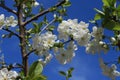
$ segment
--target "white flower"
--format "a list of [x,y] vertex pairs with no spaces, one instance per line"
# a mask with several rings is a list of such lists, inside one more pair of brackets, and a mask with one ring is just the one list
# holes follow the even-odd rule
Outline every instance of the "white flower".
[[[74,38],[80,46],[86,46],[90,40],[91,36],[91,34],[90,33],[86,33],[86,32],[81,33],[82,31],[80,32],[79,31],[76,35],[74,32],[73,36],[74,34]],[[82,34],[80,36],[80,33]]]
[[68,44],[67,49],[62,48],[58,48],[58,52],[55,54],[57,59],[57,61],[58,59],[61,64],[65,64],[71,61],[72,59],[75,55],[74,51],[77,50],[77,46],[73,43],[75,42],[73,42],[72,41]]
[[33,3],[34,8],[35,7],[39,6],[39,2],[35,1]]
[[43,64],[41,65],[45,65],[52,59],[52,55],[50,54],[46,54],[44,55],[45,59],[44,60],[42,59],[38,59],[38,61],[39,61]]
[[68,21],[63,20],[61,24],[59,24],[58,29],[59,35],[59,39],[62,39],[66,41],[70,38],[68,37],[72,35],[74,40],[76,40],[77,41],[79,45],[84,46],[89,42],[91,36],[89,32],[88,25],[90,25],[82,21],[81,21],[79,24],[77,19],[70,20],[72,19],[70,19],[66,20]]
[[[57,61],[58,59],[61,64],[67,64],[65,63],[69,62],[74,55],[70,53],[66,53],[68,52],[63,48],[60,48],[59,50],[59,54],[56,55]],[[68,57],[68,56],[72,56],[72,57]]]
[[7,68],[4,68],[0,70],[0,80],[15,80],[15,79],[18,75],[19,74],[15,71],[8,71]]
[[113,80],[115,80],[116,75],[117,76],[120,76],[120,72],[119,72],[116,70],[117,68],[115,64],[112,64],[111,67],[109,67],[105,64],[104,63],[102,59],[100,59],[100,66],[102,69],[103,74],[109,77]]
[[52,47],[54,45],[55,41],[57,38],[57,36],[52,34],[51,32],[46,32],[46,33],[41,35],[42,41],[44,46],[47,47]]
[[57,38],[57,36],[52,34],[51,32],[47,32],[45,33],[40,35],[38,34],[35,35],[35,37],[33,37],[33,43],[32,46],[34,50],[35,48],[38,52],[38,55],[42,55],[52,47],[53,47],[54,44]]
[[11,17],[6,17],[6,25],[8,26],[15,27],[18,23],[17,19],[16,21],[14,17],[15,16],[9,16]]
[[94,26],[93,28],[93,32],[91,33],[93,37],[97,40],[102,40],[103,32],[103,28],[102,27],[98,27]]
[[94,39],[88,43],[86,47],[86,52],[88,53],[92,53],[92,54],[104,52],[105,54],[108,50],[108,48],[106,44],[104,43],[106,42],[98,41],[95,39]]
[[2,29],[4,25],[4,18],[5,18],[4,14],[1,14],[0,17],[0,29]]

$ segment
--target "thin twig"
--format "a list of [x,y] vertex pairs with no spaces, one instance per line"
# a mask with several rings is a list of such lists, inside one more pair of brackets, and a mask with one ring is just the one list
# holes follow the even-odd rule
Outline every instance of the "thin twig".
[[[49,13],[51,8],[49,8],[39,13],[32,17],[28,20],[26,22],[25,21],[23,25],[25,26],[26,25],[34,20],[38,19],[39,17],[44,15],[48,13]],[[65,0],[62,1],[57,3],[54,7],[58,7],[61,6],[64,2],[65,4]]]
[[54,22],[55,22],[55,19],[54,19],[46,25],[40,32],[39,34],[41,34],[45,29],[46,31],[46,28]]
[[14,10],[13,10],[6,6],[2,4],[0,4],[0,8],[1,7],[9,12],[13,13],[13,14],[17,15],[17,12]]
[[31,50],[28,54],[27,53],[25,57],[27,57],[32,53],[37,50],[35,49]]
[[2,30],[6,31],[11,33],[19,38],[21,37],[16,33],[8,29],[2,28]]

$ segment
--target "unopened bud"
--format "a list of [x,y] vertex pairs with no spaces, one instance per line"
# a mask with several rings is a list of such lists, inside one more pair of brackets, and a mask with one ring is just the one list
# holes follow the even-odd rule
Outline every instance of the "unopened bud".
[[111,41],[114,42],[117,40],[113,37],[111,37]]

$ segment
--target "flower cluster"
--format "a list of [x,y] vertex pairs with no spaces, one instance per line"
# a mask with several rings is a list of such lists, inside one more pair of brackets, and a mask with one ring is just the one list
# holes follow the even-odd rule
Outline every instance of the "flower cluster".
[[100,66],[102,69],[103,74],[109,77],[113,80],[115,80],[116,75],[117,76],[120,76],[120,72],[116,70],[117,68],[115,64],[112,64],[111,67],[109,67],[105,64],[104,63],[102,59],[100,59]]
[[37,54],[42,55],[44,53],[45,53],[52,47],[53,47],[54,44],[57,38],[55,34],[54,36],[51,32],[47,32],[45,33],[40,35],[38,34],[37,33],[33,39],[33,45],[32,45],[34,50],[35,48],[39,53]]
[[65,64],[71,61],[72,59],[75,55],[74,51],[77,50],[77,47],[73,41],[70,41],[69,44],[68,44],[66,49],[64,48],[58,48],[55,54],[56,58],[58,59],[61,64]]
[[93,28],[93,32],[91,32],[91,35],[93,39],[90,41],[89,42],[86,47],[86,52],[89,53],[95,54],[96,53],[107,52],[108,51],[108,47],[106,43],[102,41],[103,37],[103,28],[102,27],[98,27],[94,26]]
[[[35,49],[39,52],[36,54],[41,55],[43,55],[47,57],[45,54],[49,55],[49,50],[52,48],[54,48],[54,52],[56,57],[60,62],[60,63],[65,64],[68,62],[70,62],[75,55],[75,50],[77,50],[77,45],[76,47],[75,43],[78,43],[78,45],[86,47],[86,52],[94,54],[95,53],[100,53],[101,51],[106,52],[107,52],[108,48],[107,44],[106,43],[102,41],[103,35],[103,28],[94,26],[93,28],[93,32],[92,30],[91,34],[88,28],[88,26],[89,24],[82,21],[79,24],[77,19],[70,20],[72,19],[68,19],[67,21],[63,20],[62,23],[59,24],[58,29],[57,29],[59,33],[58,38],[59,36],[59,42],[56,42],[57,38],[57,36],[52,34],[51,32],[47,32],[40,35],[36,34],[34,38],[33,39],[33,46],[32,44],[33,49]],[[62,43],[62,47],[60,46],[55,46],[54,44],[56,43]],[[45,60],[47,61],[51,60],[49,59]],[[66,45],[67,43],[67,47]],[[50,56],[49,58],[51,58]]]
[[79,45],[83,46],[87,45],[88,41],[90,40],[90,36],[91,36],[89,32],[88,25],[88,24],[82,21],[81,21],[79,24],[77,19],[72,20],[70,19],[66,21],[62,21],[62,22],[63,23],[59,24],[58,29],[59,35],[59,39],[61,39],[65,40],[65,41],[69,39],[69,36],[72,36],[74,40],[76,40],[77,41]]
[[76,19],[72,20],[70,19],[66,21],[62,21],[62,22],[63,23],[59,24],[58,29],[59,35],[59,39],[64,39],[62,40],[67,41],[71,35],[72,37],[76,42],[77,40],[77,43],[81,46],[85,46],[86,48],[86,52],[89,53],[94,53],[92,54],[96,53],[100,53],[102,51],[107,52],[108,48],[108,47],[105,42],[102,41],[103,35],[103,28],[94,26],[93,28],[93,32],[90,33],[89,28],[88,30],[88,26],[89,24],[82,21],[81,21],[79,24],[77,19]]
[[43,55],[49,54],[48,51],[51,47],[53,47],[54,44],[57,38],[55,34],[54,36],[51,32],[47,32],[45,33],[40,35],[38,34],[37,33],[33,39],[33,46],[32,44],[33,49],[35,49],[39,52],[37,54],[42,56]]
[[37,33],[33,39],[33,45],[32,43],[33,50],[34,48],[37,52],[37,55],[42,56],[44,56],[45,59],[44,60],[40,60],[43,61],[44,65],[45,64],[48,62],[49,62],[52,57],[52,56],[49,52],[50,48],[52,48],[54,44],[55,43],[57,38],[56,35],[53,35],[52,32],[47,32],[45,33],[40,35],[38,34]]
[[5,26],[9,26],[14,27],[19,23],[17,22],[19,21],[15,20],[14,16],[7,17],[5,18],[4,14],[1,14],[0,17],[0,29],[1,29]]
[[4,68],[0,70],[0,80],[15,80],[17,78],[18,74],[16,71],[8,71],[8,69],[6,68]]

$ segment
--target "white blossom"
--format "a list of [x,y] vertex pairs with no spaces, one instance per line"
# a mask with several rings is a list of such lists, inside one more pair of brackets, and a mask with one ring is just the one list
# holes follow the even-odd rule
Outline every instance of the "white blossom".
[[[82,32],[73,33],[74,37],[74,38],[80,46],[86,46],[90,40],[91,36],[91,34],[84,31],[85,32],[80,31]],[[81,34],[81,35],[80,36],[80,34]]]
[[15,71],[8,71],[7,68],[4,68],[0,70],[0,80],[15,80],[15,79],[18,75],[19,74]]
[[98,27],[94,26],[93,28],[93,32],[91,33],[93,37],[97,40],[102,40],[103,32],[103,28],[102,27]]
[[105,64],[104,63],[102,59],[100,59],[100,66],[102,69],[103,74],[109,77],[113,80],[115,80],[116,75],[117,76],[120,76],[120,72],[116,70],[117,68],[115,64],[112,64],[111,67],[109,67]]
[[39,55],[41,55],[47,51],[52,47],[53,47],[54,44],[57,38],[57,36],[52,34],[51,32],[47,32],[45,33],[40,35],[38,34],[35,35],[35,37],[33,37],[33,44],[32,45],[33,49],[36,49],[37,50]]
[[86,47],[86,52],[88,53],[92,53],[92,54],[104,52],[105,54],[108,50],[108,48],[106,44],[104,43],[106,42],[98,41],[95,39],[94,39],[88,43]]
[[0,17],[0,29],[2,29],[4,25],[4,21],[5,17],[4,14],[1,14]]
[[58,48],[58,51],[55,55],[57,59],[61,64],[65,64],[71,61],[72,59],[75,55],[74,51],[77,50],[77,46],[73,43],[75,42],[72,42],[72,41],[68,44],[67,49],[63,48]]
[[16,18],[13,16],[9,16],[11,17],[6,17],[6,21],[5,21],[7,26],[15,27],[18,23],[18,21],[14,19]]
[[33,3],[34,8],[35,7],[39,6],[39,2],[38,2],[35,0]]
[[72,19],[70,19],[66,20],[68,21],[63,20],[61,24],[59,24],[58,29],[59,35],[59,39],[62,39],[66,41],[68,40],[70,35],[72,35],[74,40],[76,40],[77,41],[79,45],[84,46],[88,43],[91,37],[90,33],[89,32],[88,25],[90,25],[82,21],[81,21],[79,24],[77,19],[70,20]]
[[38,59],[38,61],[39,61],[43,64],[41,65],[46,65],[52,58],[53,57],[52,54],[46,54],[44,55],[45,59],[44,60],[42,59]]

